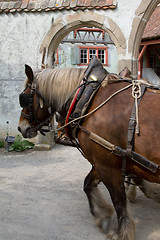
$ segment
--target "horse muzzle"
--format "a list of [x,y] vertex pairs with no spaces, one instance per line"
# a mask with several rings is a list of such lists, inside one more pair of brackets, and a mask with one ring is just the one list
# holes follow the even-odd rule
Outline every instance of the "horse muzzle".
[[22,135],[24,138],[33,138],[37,136],[37,131],[33,130],[35,129],[31,127],[25,128],[27,129],[21,128],[19,125],[18,130]]

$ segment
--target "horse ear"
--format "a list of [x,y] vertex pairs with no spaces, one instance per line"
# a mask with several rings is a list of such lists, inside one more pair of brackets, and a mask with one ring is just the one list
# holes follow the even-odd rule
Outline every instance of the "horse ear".
[[33,72],[31,67],[26,64],[25,65],[25,73],[28,78],[30,82],[33,82]]

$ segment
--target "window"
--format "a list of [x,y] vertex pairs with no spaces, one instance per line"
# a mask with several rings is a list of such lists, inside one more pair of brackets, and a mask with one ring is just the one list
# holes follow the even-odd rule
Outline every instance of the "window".
[[93,56],[98,54],[96,54],[96,49],[89,49],[89,62]]
[[99,60],[100,58],[100,60],[103,65],[108,66],[108,48],[106,47],[89,47],[79,46],[80,52],[80,64],[78,65],[85,65],[89,64],[90,61],[93,56],[96,55]]
[[102,64],[105,64],[105,50],[103,49],[99,49],[98,52],[98,57],[101,61]]
[[81,49],[80,52],[80,63],[83,64],[87,64],[87,49]]

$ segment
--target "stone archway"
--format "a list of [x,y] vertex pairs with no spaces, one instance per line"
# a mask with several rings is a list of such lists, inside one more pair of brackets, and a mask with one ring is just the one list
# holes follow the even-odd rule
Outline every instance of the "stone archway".
[[[121,56],[125,58],[126,52],[126,40],[123,33],[117,24],[111,19],[110,18],[98,13],[96,13],[90,10],[87,14],[83,12],[83,11],[66,15],[62,17],[57,18],[44,38],[40,47],[40,51],[42,54],[47,50],[46,58],[47,66],[52,68],[53,56],[57,48],[61,42],[68,33],[81,27],[96,27],[101,29],[105,31],[109,34],[117,49],[118,56]],[[40,139],[39,142],[43,142],[43,139]],[[121,71],[121,68],[117,67],[120,69]]]
[[147,23],[150,18],[151,14],[152,14],[156,7],[160,2],[160,0],[142,0],[142,1],[138,9],[137,9],[135,17],[132,24],[132,29],[129,40],[128,50],[132,55],[132,62],[131,71],[133,75],[134,78],[137,78],[138,72],[138,60],[139,48],[144,30]]
[[108,33],[112,39],[117,49],[118,56],[125,56],[126,52],[126,40],[121,30],[117,24],[111,19],[103,15],[101,15],[92,11],[88,11],[87,14],[83,12],[74,13],[67,15],[57,19],[52,25],[50,29],[46,35],[42,43],[40,48],[40,52],[43,52],[44,49],[47,49],[47,63],[49,67],[52,67],[52,57],[58,46],[65,36],[70,32],[78,28],[83,27],[95,27],[100,28]]

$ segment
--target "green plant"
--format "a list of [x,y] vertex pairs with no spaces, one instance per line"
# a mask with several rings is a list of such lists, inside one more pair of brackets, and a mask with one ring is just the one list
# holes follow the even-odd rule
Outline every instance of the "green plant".
[[9,147],[9,151],[18,151],[20,152],[25,150],[30,149],[34,147],[34,144],[26,140],[23,140],[21,136],[19,135],[18,134],[15,138],[15,140],[13,144]]
[[0,141],[0,148],[3,148],[4,146],[4,141]]

